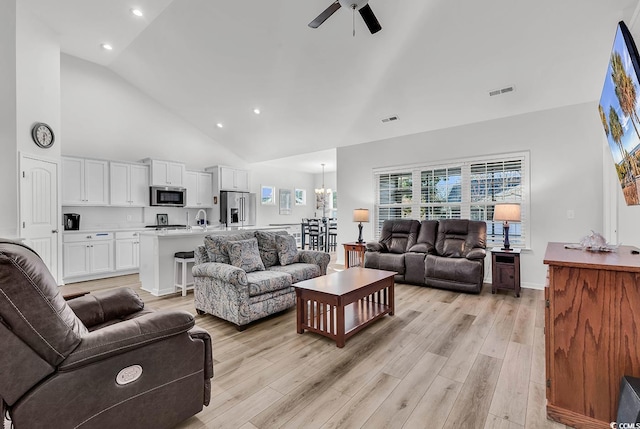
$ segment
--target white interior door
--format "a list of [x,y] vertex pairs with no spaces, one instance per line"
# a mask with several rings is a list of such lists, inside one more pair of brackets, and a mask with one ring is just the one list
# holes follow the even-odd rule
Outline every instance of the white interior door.
[[34,158],[21,155],[20,174],[20,234],[25,240],[25,244],[35,250],[43,260],[56,280],[60,283],[58,275],[59,221],[58,196],[58,163]]

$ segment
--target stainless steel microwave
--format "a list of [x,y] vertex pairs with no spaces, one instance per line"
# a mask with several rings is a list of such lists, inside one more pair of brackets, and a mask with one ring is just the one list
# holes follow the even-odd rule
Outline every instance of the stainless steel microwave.
[[183,207],[186,205],[186,189],[181,187],[173,187],[151,186],[150,189],[150,206]]

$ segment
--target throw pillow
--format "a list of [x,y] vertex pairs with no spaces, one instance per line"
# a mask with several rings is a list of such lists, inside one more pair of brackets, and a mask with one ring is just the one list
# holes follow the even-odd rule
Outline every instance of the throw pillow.
[[208,254],[209,262],[216,262],[230,264],[230,261],[227,246],[228,242],[248,239],[253,237],[253,232],[246,232],[232,235],[207,235],[204,239],[205,248]]
[[292,235],[277,235],[275,239],[278,252],[278,257],[281,265],[283,266],[298,262],[299,262],[299,256],[295,239]]
[[277,235],[286,235],[287,231],[256,231],[255,235],[258,241],[260,255],[265,266],[267,268],[278,264],[278,251],[275,239]]
[[251,238],[251,239],[236,241],[231,241],[227,243],[231,265],[241,268],[246,272],[261,271],[265,270],[265,267],[261,259],[256,238]]

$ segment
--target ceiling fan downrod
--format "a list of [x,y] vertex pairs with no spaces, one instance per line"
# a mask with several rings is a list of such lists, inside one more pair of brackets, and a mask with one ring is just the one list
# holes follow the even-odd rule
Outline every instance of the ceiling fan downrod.
[[352,4],[351,6],[352,10],[352,24],[353,32],[353,36],[354,38],[356,34],[355,29],[355,13],[357,5],[356,4]]

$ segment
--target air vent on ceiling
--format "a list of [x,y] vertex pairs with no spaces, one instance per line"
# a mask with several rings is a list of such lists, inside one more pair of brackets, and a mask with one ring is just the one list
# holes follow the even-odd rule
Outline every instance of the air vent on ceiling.
[[397,115],[393,115],[395,116],[392,116],[385,118],[382,119],[382,122],[385,123],[393,121],[395,121],[399,120],[399,117]]
[[513,86],[508,86],[503,88],[489,91],[489,96],[494,96],[501,95],[507,93],[509,93],[515,91],[515,87],[512,85]]

